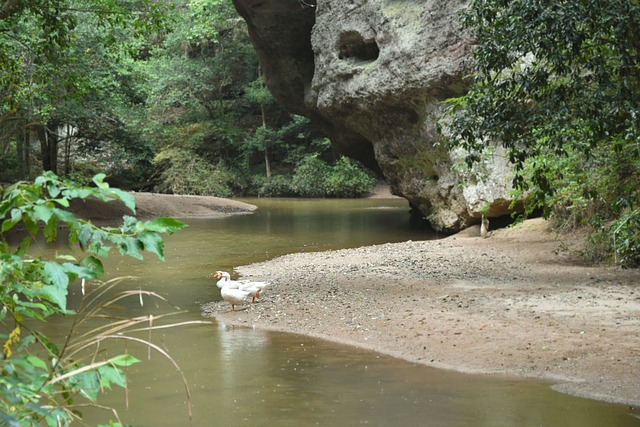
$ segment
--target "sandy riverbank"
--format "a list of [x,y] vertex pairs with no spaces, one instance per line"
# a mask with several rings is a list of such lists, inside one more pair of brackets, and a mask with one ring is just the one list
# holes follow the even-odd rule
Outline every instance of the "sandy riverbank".
[[[275,287],[267,292],[261,302],[239,312],[229,313],[229,306],[219,301],[203,305],[203,313],[230,324],[304,334],[367,348],[431,366],[477,373],[503,373],[549,379],[557,382],[557,389],[583,396],[640,406],[640,271],[608,267],[582,265],[579,254],[584,236],[557,236],[542,219],[534,219],[514,228],[495,231],[489,239],[480,239],[478,227],[474,227],[442,240],[388,244],[349,250],[288,255],[268,262],[238,267],[235,275],[274,282]],[[255,206],[223,198],[135,193],[140,217],[171,216],[180,218],[225,216],[253,212]],[[82,214],[95,220],[111,221],[129,213],[123,205],[88,202],[77,208]],[[391,197],[388,192],[378,187],[373,197]]]
[[[157,217],[192,218],[215,218],[241,214],[251,214],[257,207],[253,205],[230,199],[215,197],[188,195],[172,195],[155,193],[133,192],[136,202],[136,217],[144,220]],[[83,218],[89,219],[97,223],[120,224],[124,215],[134,215],[122,202],[117,200],[106,203],[95,199],[89,199],[84,201],[74,201],[72,205],[74,212]]]
[[543,219],[534,219],[511,229],[497,230],[490,238],[482,239],[476,226],[443,240],[389,244],[346,250],[288,255],[271,261],[237,268],[236,276],[273,282],[276,286],[267,292],[261,302],[237,312],[229,312],[229,306],[220,301],[203,305],[204,314],[230,324],[303,334],[363,347],[431,366],[473,373],[504,373],[554,380],[557,389],[581,396],[640,406],[640,271],[582,265],[578,256],[583,240],[582,236],[557,236]]

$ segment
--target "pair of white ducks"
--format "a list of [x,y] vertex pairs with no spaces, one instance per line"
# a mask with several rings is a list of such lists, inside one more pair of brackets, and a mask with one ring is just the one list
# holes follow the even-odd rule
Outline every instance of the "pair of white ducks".
[[223,300],[231,304],[232,308],[232,311],[236,311],[235,306],[247,302],[249,297],[252,296],[252,303],[254,303],[256,298],[260,297],[261,292],[271,286],[271,282],[264,282],[242,281],[231,280],[229,273],[222,271],[217,271],[214,276],[218,279],[217,285],[220,289]]

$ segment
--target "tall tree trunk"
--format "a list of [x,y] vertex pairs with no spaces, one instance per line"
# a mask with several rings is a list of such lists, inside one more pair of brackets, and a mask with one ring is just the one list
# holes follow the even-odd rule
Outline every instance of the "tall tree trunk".
[[[57,131],[58,123],[52,123],[48,127],[44,125],[37,125],[36,129],[37,137],[40,143],[42,162],[42,167],[44,171],[50,171],[56,174],[58,173],[58,147],[59,137],[56,131]],[[54,131],[49,130],[54,128]]]
[[70,174],[70,168],[71,146],[71,140],[72,142],[71,133],[71,125],[65,125],[64,148],[64,175],[67,176]]
[[48,142],[48,134],[44,125],[40,124],[36,125],[33,131],[37,140],[40,144],[40,151],[41,155],[42,167],[43,171],[47,171],[51,170],[51,160],[49,147]]
[[56,132],[47,131],[47,143],[48,145],[50,162],[51,162],[49,170],[56,174],[58,173],[58,136]]
[[58,130],[61,124],[57,121],[52,121],[54,122],[49,123],[44,127],[47,156],[49,162],[47,167],[43,170],[52,172],[58,175],[58,149],[60,137],[59,138]]
[[24,179],[30,178],[31,174],[31,130],[25,128],[24,137],[24,148],[23,146],[24,151],[23,155],[24,173]]
[[16,157],[19,161],[17,175],[19,179],[23,180],[27,178],[28,164],[28,153],[29,133],[29,129],[24,129],[20,138],[17,138],[16,149]]
[[[266,174],[267,178],[270,179],[271,177],[270,163],[268,151],[268,139],[265,139],[264,144],[264,154]],[[264,104],[261,104],[262,123],[262,127],[266,130],[266,114]]]
[[265,159],[266,175],[269,180],[271,177],[270,163],[268,153],[268,149],[266,144],[265,143],[264,155]]

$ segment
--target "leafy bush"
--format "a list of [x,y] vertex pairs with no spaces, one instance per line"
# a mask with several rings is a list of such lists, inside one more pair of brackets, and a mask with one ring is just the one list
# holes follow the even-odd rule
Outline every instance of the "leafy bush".
[[330,165],[318,158],[318,153],[306,156],[295,170],[292,179],[292,187],[296,194],[302,197],[360,197],[370,192],[375,184],[375,179],[368,175],[361,166],[345,157],[341,157],[334,165]]
[[253,177],[253,185],[256,189],[256,194],[260,197],[287,197],[295,195],[291,182],[291,177],[284,175],[275,175],[270,178],[260,175]]
[[[94,404],[99,392],[114,385],[125,387],[126,378],[122,368],[138,361],[129,355],[101,356],[98,350],[103,341],[113,339],[143,342],[165,355],[165,351],[153,344],[124,333],[129,326],[151,321],[143,317],[119,321],[106,328],[97,328],[77,339],[70,332],[63,346],[50,340],[33,324],[55,314],[75,315],[74,328],[92,316],[106,316],[102,309],[136,292],[124,292],[101,305],[97,303],[106,293],[105,288],[97,286],[104,269],[100,258],[106,257],[110,249],[117,248],[121,254],[141,259],[145,250],[164,260],[164,248],[161,233],[173,233],[185,225],[171,218],[158,218],[144,223],[126,215],[121,227],[98,227],[88,221],[78,218],[68,210],[71,201],[93,197],[105,201],[120,200],[135,213],[135,198],[130,194],[108,186],[102,173],[93,178],[94,187],[82,186],[70,181],[62,181],[52,173],[45,173],[32,183],[19,182],[5,189],[0,200],[0,339],[2,343],[2,357],[0,361],[0,424],[12,426],[66,426],[81,417],[76,404],[81,397]],[[77,245],[85,256],[79,259],[58,249],[55,258],[31,257],[29,251],[30,244],[41,232],[47,243],[57,240],[59,223],[66,225],[68,245]],[[75,311],[66,306],[69,287],[76,284],[85,292],[85,284],[94,291],[86,293],[88,302]],[[17,247],[9,245],[6,234],[21,225],[26,236]],[[87,350],[95,350],[94,359],[82,363],[80,355]],[[117,280],[106,284],[109,289],[116,285]]]
[[610,229],[610,233],[614,252],[615,262],[625,267],[640,267],[640,208],[633,211],[627,210],[620,216],[618,220],[613,223]]
[[539,156],[526,159],[522,174],[526,181],[531,182],[531,173],[543,174],[551,192],[532,185],[526,190],[521,190],[515,193],[515,197],[524,200],[527,206],[528,213],[538,209],[543,211],[552,221],[554,226],[561,231],[568,231],[579,228],[587,229],[589,236],[589,244],[585,251],[587,258],[595,262],[610,260],[627,267],[640,264],[640,249],[637,236],[640,232],[640,228],[637,219],[638,191],[637,183],[640,179],[640,167],[629,152],[635,148],[633,144],[622,138],[613,138],[603,142],[593,150],[591,156],[585,157],[582,153],[570,150],[563,156]]
[[229,182],[233,182],[233,176],[227,169],[220,165],[216,166],[188,151],[172,148],[162,151],[155,159],[156,164],[161,168],[160,181],[156,188],[157,192],[177,194],[198,195],[226,197],[230,197],[232,193]]
[[331,172],[326,181],[327,195],[334,197],[360,197],[369,193],[372,189],[376,179],[366,173],[361,166],[345,157],[341,157],[333,166]]
[[464,160],[470,166],[477,163],[488,146],[501,144],[514,170],[513,186],[528,203],[529,211],[541,209],[546,216],[552,214],[566,226],[588,226],[592,232],[592,254],[599,257],[612,255],[626,265],[639,264],[637,242],[638,228],[635,214],[639,201],[640,156],[638,114],[640,107],[639,50],[632,48],[638,41],[637,24],[640,20],[640,5],[628,2],[612,2],[605,8],[595,7],[592,0],[577,0],[570,2],[495,1],[473,0],[463,14],[463,26],[472,31],[478,44],[474,51],[476,72],[466,95],[448,101],[450,106],[443,125],[450,148],[462,148],[468,154]]
[[292,179],[292,187],[298,196],[305,197],[325,197],[327,193],[326,178],[329,176],[331,168],[327,163],[318,158],[318,153],[306,157],[301,161],[300,165],[296,167]]

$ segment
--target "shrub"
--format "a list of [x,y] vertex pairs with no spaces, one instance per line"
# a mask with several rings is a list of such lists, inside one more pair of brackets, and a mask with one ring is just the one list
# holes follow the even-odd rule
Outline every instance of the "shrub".
[[375,179],[366,173],[362,167],[357,163],[352,161],[345,157],[341,157],[332,168],[331,172],[326,181],[327,195],[334,197],[360,197],[370,193],[375,183]]
[[625,267],[636,267],[640,266],[640,208],[633,211],[627,210],[620,216],[618,220],[614,222],[609,231],[611,238],[614,254],[615,262]]
[[292,179],[292,187],[296,194],[302,197],[323,197],[327,196],[326,178],[330,173],[331,168],[327,163],[319,159],[317,152],[304,158],[300,164],[295,169]]
[[295,170],[292,179],[292,188],[299,197],[360,197],[370,193],[376,181],[359,164],[342,156],[334,165],[330,165],[318,158],[318,153],[306,156]]
[[214,165],[188,151],[173,148],[162,151],[155,159],[156,164],[162,168],[160,175],[160,181],[156,188],[157,192],[179,194],[230,197],[232,193],[229,182],[233,182],[233,175],[222,165]]
[[565,156],[540,156],[528,159],[523,170],[525,179],[529,180],[528,175],[532,173],[544,174],[544,181],[549,184],[549,190],[542,190],[534,186],[517,194],[527,200],[533,200],[530,206],[532,210],[540,208],[550,216],[556,228],[566,231],[578,228],[584,228],[589,232],[588,245],[585,250],[585,254],[589,260],[596,262],[610,260],[627,267],[640,265],[640,220],[638,216],[638,191],[637,183],[640,179],[640,166],[629,151],[636,149],[633,144],[623,138],[613,138],[602,143],[587,157],[574,150],[568,150]]
[[[146,322],[151,329],[151,317],[142,316],[130,319],[124,319],[105,312],[121,299],[135,295],[136,291],[126,291],[114,296],[107,293],[122,279],[114,279],[100,286],[99,278],[104,272],[102,260],[115,247],[122,254],[142,260],[144,252],[155,254],[159,259],[164,260],[164,245],[160,233],[171,234],[185,225],[171,218],[158,218],[144,222],[126,215],[120,227],[99,227],[86,220],[76,217],[69,209],[72,201],[97,198],[103,201],[119,200],[135,213],[135,200],[132,194],[108,186],[104,174],[95,175],[92,186],[82,186],[68,180],[63,181],[49,171],[31,183],[21,181],[6,188],[0,195],[0,340],[2,344],[0,365],[0,424],[14,426],[65,426],[82,417],[76,404],[95,403],[99,393],[113,385],[126,387],[126,375],[123,369],[138,361],[130,355],[109,355],[102,351],[101,344],[108,340],[124,340],[141,342],[167,356],[166,351],[151,342],[127,334],[129,327],[137,329]],[[41,331],[37,323],[46,321],[47,317],[62,314],[76,317],[63,345],[49,340]],[[70,247],[67,252],[61,245],[54,255],[30,256],[29,246],[40,233],[48,243],[57,241],[59,225],[66,225],[65,237]],[[89,333],[77,333],[79,326],[92,317],[118,319],[105,328],[92,328]],[[86,283],[86,295],[76,312],[66,305],[70,286],[80,286],[84,296]],[[10,245],[6,237],[8,232],[20,228],[25,236],[17,246]],[[85,350],[95,353],[88,359],[81,356]],[[72,251],[70,246],[78,246],[79,250]]]
[[253,177],[253,184],[256,194],[260,197],[285,197],[294,196],[295,193],[292,187],[291,177],[284,175],[275,175],[269,178],[261,175]]

